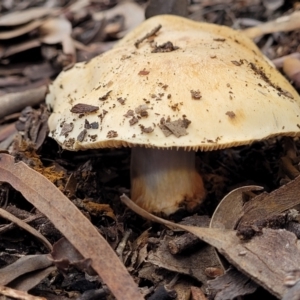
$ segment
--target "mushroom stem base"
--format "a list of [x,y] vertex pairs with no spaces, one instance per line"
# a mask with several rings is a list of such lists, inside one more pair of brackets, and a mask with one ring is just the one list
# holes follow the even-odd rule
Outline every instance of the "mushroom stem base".
[[146,210],[152,213],[169,215],[175,212],[180,208],[184,208],[188,210],[193,210],[202,202],[206,194],[202,178],[197,171],[195,167],[195,151],[174,150],[167,150],[143,148],[133,148],[131,158],[131,197],[134,202]]

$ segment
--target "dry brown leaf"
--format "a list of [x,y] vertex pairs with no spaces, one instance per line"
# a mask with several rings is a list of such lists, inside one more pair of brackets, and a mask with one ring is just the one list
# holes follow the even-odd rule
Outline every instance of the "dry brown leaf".
[[214,228],[231,229],[235,229],[237,223],[243,215],[243,208],[244,204],[243,193],[246,192],[263,190],[263,187],[257,186],[245,186],[236,189],[227,194],[220,202],[215,210],[210,222],[210,226],[208,227]]
[[165,239],[161,241],[158,247],[151,251],[148,255],[147,261],[155,265],[165,269],[183,274],[189,275],[195,278],[200,282],[205,283],[207,279],[205,269],[209,267],[219,267],[219,263],[214,252],[214,248],[209,245],[205,244],[201,247],[197,247],[193,252],[189,253],[189,255],[183,254],[178,254],[174,256],[169,252],[167,244],[169,239],[165,238]]
[[22,275],[26,274],[27,273],[46,268],[52,265],[52,261],[49,260],[47,254],[43,254],[41,255],[30,255],[24,256],[19,259],[15,262],[5,267],[0,269],[0,285],[6,285]]
[[58,69],[48,62],[42,62],[44,63],[30,65],[26,66],[23,71],[22,74],[31,80],[34,81],[42,79],[50,78],[57,74],[59,72]]
[[43,280],[49,276],[53,271],[57,270],[56,266],[51,266],[41,270],[37,270],[23,275],[19,277],[11,283],[10,282],[10,287],[17,290],[24,291],[28,291],[35,287],[37,285]]
[[253,39],[260,36],[271,33],[283,31],[288,31],[295,30],[300,28],[300,11],[296,11],[291,14],[287,16],[283,16],[272,21],[260,24],[254,27],[248,28],[241,31],[249,37],[249,38]]
[[16,11],[5,15],[0,17],[0,26],[15,26],[24,24],[29,22],[43,17],[51,14],[58,10],[56,10],[52,8],[46,7],[33,7],[35,8],[31,8],[24,10],[20,11]]
[[171,228],[179,228],[192,233],[207,243],[213,246],[233,265],[254,281],[262,286],[278,298],[282,298],[285,291],[284,281],[287,275],[290,270],[297,269],[300,264],[300,252],[297,245],[297,239],[294,234],[284,230],[262,229],[263,234],[255,237],[249,241],[242,241],[236,236],[236,231],[216,228],[205,228],[181,225],[160,218],[150,214],[142,209],[134,203],[126,196],[122,194],[121,200],[131,209],[146,219],[162,224]]
[[189,300],[207,300],[207,299],[204,293],[201,289],[201,288],[195,286],[191,286],[191,299]]
[[28,78],[25,78],[21,76],[13,75],[12,76],[8,76],[3,78],[0,77],[0,88],[6,87],[9,86],[14,86],[25,85],[29,83],[29,82]]
[[2,57],[5,58],[18,53],[31,49],[35,48],[40,47],[41,43],[39,39],[34,39],[32,40],[27,40],[18,44],[14,44],[9,46],[5,49],[3,54]]
[[1,208],[0,209],[0,216],[16,224],[20,227],[27,231],[32,235],[34,236],[44,244],[50,251],[52,250],[52,246],[50,242],[41,234],[35,229],[23,221],[13,215],[7,211]]
[[45,22],[39,27],[39,31],[41,36],[40,38],[43,43],[49,44],[53,44],[62,43],[64,53],[69,54],[75,57],[75,47],[73,41],[71,37],[72,31],[72,24],[66,18],[62,17],[54,18],[49,19]]
[[246,276],[242,274],[235,269],[229,268],[224,275],[220,276],[213,280],[208,281],[208,285],[209,289],[216,292],[214,300],[233,299],[237,299],[242,296],[254,293],[258,287],[256,283],[255,283]]
[[0,142],[1,142],[10,136],[16,134],[17,130],[16,131],[15,123],[11,123],[11,124],[1,126],[0,129]]
[[101,21],[105,19],[111,19],[117,16],[118,15],[124,16],[124,27],[122,31],[115,35],[118,39],[119,38],[123,37],[126,33],[130,31],[144,21],[145,17],[144,16],[144,9],[139,5],[132,1],[123,1],[114,7],[108,10],[94,13],[92,18],[96,21]]
[[262,0],[263,4],[269,12],[272,12],[276,10],[284,4],[284,0]]
[[35,20],[25,25],[18,27],[17,28],[12,30],[0,31],[0,40],[5,40],[14,38],[25,34],[39,27],[45,21],[41,20]]
[[72,244],[84,257],[92,260],[92,266],[106,284],[117,299],[128,300],[134,299],[139,300],[143,299],[135,283],[113,250],[106,241],[89,221],[68,198],[63,195],[54,185],[39,173],[31,169],[22,162],[15,163],[13,157],[7,154],[0,154],[0,181],[7,182],[11,184],[14,188],[22,193],[24,197],[38,209],[42,213],[47,216],[55,226]]
[[91,1],[89,0],[75,0],[77,1],[73,1],[73,3],[68,7],[68,11],[72,12],[74,13],[79,12],[84,8],[90,5],[91,3]]
[[[9,93],[16,93],[25,92],[29,90],[33,90],[39,88],[40,88],[43,86],[48,86],[50,82],[49,78],[45,78],[47,79],[43,79],[28,83],[27,85],[22,85],[10,87],[8,86],[0,90],[0,96],[2,96]],[[30,101],[30,97],[26,100]],[[21,70],[24,70],[24,66],[23,69]],[[1,109],[0,112],[1,114]],[[36,105],[35,103],[34,105]]]
[[59,269],[65,271],[72,265],[77,267],[78,269],[83,271],[90,275],[95,275],[95,273],[91,268],[91,263],[90,259],[84,259],[83,257],[73,245],[65,238],[62,238],[56,242],[53,246],[53,250],[49,256],[49,257],[57,267]]
[[42,297],[34,296],[30,295],[26,292],[18,290],[13,289],[8,287],[2,286],[0,286],[0,294],[5,295],[3,296],[11,297],[15,299],[26,300],[47,300],[46,298]]
[[296,179],[270,193],[265,192],[255,197],[249,201],[244,204],[243,209],[243,214],[239,221],[239,226],[246,223],[251,224],[258,221],[266,219],[279,214],[289,209],[294,207],[300,203],[300,175]]
[[65,18],[64,17],[61,17],[57,18],[51,18],[47,20],[39,27],[40,37],[41,41],[47,44],[54,44],[61,43],[66,36],[70,37],[72,32],[72,26],[70,22]]

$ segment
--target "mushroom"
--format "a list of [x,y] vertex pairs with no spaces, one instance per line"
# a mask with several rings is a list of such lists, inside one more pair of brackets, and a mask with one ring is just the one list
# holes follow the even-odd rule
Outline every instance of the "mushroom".
[[77,150],[112,147],[132,147],[131,166],[131,197],[137,204],[151,212],[168,215],[183,207],[192,210],[200,204],[206,196],[203,182],[195,167],[195,150],[207,151],[243,145],[276,136],[295,136],[300,134],[300,99],[298,94],[285,78],[276,70],[262,54],[253,42],[239,32],[223,26],[196,22],[180,17],[168,15],[160,15],[147,20],[121,40],[113,49],[86,62],[77,63],[70,69],[62,72],[50,87],[46,100],[52,111],[49,121],[50,134],[64,149]]

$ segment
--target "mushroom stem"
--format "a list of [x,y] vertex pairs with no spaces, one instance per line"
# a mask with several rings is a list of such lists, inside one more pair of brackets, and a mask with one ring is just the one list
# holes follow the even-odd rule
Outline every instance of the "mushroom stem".
[[132,148],[131,165],[131,197],[134,202],[146,210],[155,213],[168,215],[174,213],[181,207],[190,210],[195,209],[203,200],[206,194],[202,179],[195,167],[195,151],[174,150],[166,150],[143,148]]

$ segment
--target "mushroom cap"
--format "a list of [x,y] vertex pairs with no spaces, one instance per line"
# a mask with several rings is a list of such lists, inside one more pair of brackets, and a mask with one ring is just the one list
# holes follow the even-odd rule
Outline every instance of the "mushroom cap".
[[295,136],[300,134],[300,98],[297,92],[263,55],[253,42],[241,33],[227,27],[193,21],[180,17],[168,15],[159,15],[147,20],[127,35],[111,50],[94,58],[88,62],[77,63],[70,69],[62,72],[49,88],[46,101],[53,111],[49,119],[50,135],[65,149],[73,150],[110,147],[137,146],[164,148],[182,147],[188,150],[211,150],[246,144],[274,136]]

